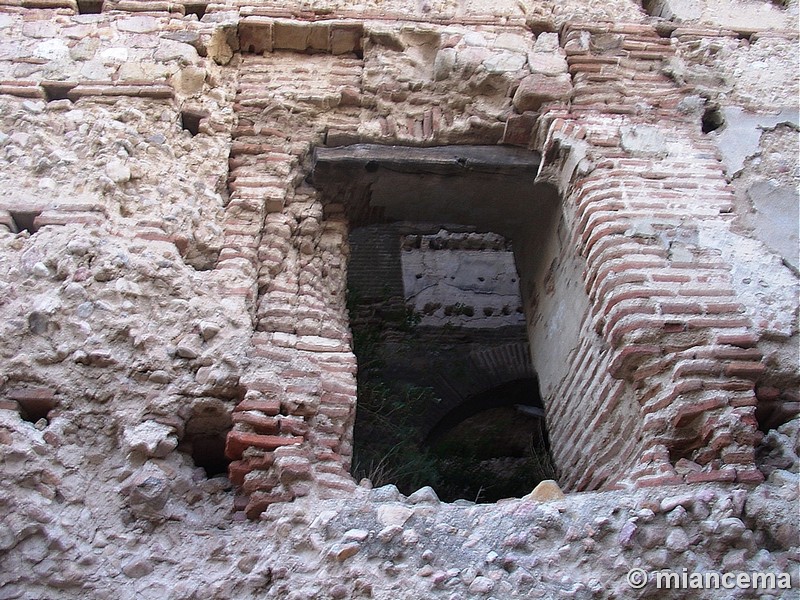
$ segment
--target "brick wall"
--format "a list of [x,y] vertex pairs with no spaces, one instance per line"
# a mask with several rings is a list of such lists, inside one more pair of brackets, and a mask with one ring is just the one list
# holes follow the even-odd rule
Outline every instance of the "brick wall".
[[675,113],[682,91],[656,69],[671,44],[646,27],[568,27],[563,38],[575,84],[572,111],[548,113],[541,121],[545,155],[564,196],[563,212],[571,228],[571,248],[585,264],[583,286],[592,306],[581,328],[579,350],[570,357],[571,373],[553,389],[546,401],[554,454],[568,488],[588,489],[623,481],[645,485],[712,480],[752,482],[762,479],[754,464],[754,445],[759,439],[755,417],[754,382],[764,370],[753,326],[731,288],[730,267],[716,249],[703,246],[697,231],[713,222],[730,223],[733,191],[726,182],[713,145],[700,131],[700,124]]
[[[220,268],[231,264],[248,284],[241,288],[252,303],[255,332],[249,354],[252,364],[240,382],[247,390],[244,401],[237,406],[227,448],[233,481],[243,493],[238,507],[253,519],[271,503],[309,494],[312,486],[323,495],[354,487],[348,473],[355,402],[355,364],[345,310],[347,230],[341,207],[320,204],[317,191],[302,184],[302,164],[312,146],[323,141],[326,122],[297,116],[310,109],[331,109],[339,103],[342,87],[357,84],[362,66],[358,58],[312,55],[299,66],[295,55],[277,53],[267,56],[243,55],[235,107],[238,118],[231,150],[231,201],[226,210],[226,246],[220,257]],[[330,119],[345,122],[353,117],[345,110],[331,110]]]
[[355,292],[358,298],[365,300],[378,300],[393,297],[404,298],[404,293],[401,266],[401,243],[400,234],[396,227],[389,225],[372,225],[352,229],[349,238],[351,253],[348,269],[348,287],[351,293]]
[[[349,493],[355,484],[349,476],[356,371],[345,306],[349,224],[381,219],[365,197],[350,198],[336,189],[316,190],[306,184],[313,146],[359,142],[423,145],[503,142],[542,151],[541,180],[559,189],[560,205],[539,231],[548,238],[546,259],[521,261],[532,358],[542,384],[554,453],[565,486],[574,489],[703,481],[755,482],[762,478],[754,463],[757,401],[796,400],[796,391],[764,385],[763,330],[737,296],[729,261],[710,240],[709,231],[727,232],[733,218],[733,196],[712,141],[702,133],[693,89],[664,73],[678,46],[714,32],[684,28],[654,30],[637,11],[627,24],[569,21],[529,20],[512,9],[506,21],[439,11],[430,16],[374,11],[375,24],[348,10],[324,15],[288,11],[276,5],[237,8],[239,3],[210,5],[204,22],[183,18],[184,4],[157,2],[108,2],[101,16],[74,21],[74,1],[2,1],[4,41],[28,57],[19,64],[9,51],[0,60],[0,93],[30,100],[23,109],[33,114],[52,109],[52,123],[75,105],[101,124],[125,105],[142,112],[161,110],[146,126],[175,128],[182,112],[201,115],[196,137],[184,132],[178,155],[164,161],[165,169],[133,176],[128,162],[105,188],[98,174],[77,168],[59,195],[81,190],[92,200],[36,204],[36,225],[123,223],[102,234],[135,238],[152,248],[174,244],[184,258],[194,242],[189,219],[170,219],[161,182],[189,197],[196,192],[179,176],[197,166],[193,151],[220,166],[207,172],[206,191],[227,187],[218,242],[201,262],[213,271],[213,293],[247,307],[253,329],[237,391],[227,448],[231,479],[242,491],[236,507],[254,519],[271,503],[303,495]],[[92,37],[109,57],[129,44],[130,60],[89,65],[99,70],[87,77],[79,39]],[[0,226],[11,231],[18,204],[0,204]],[[553,328],[561,299],[570,298],[567,328]],[[216,197],[198,211],[197,221],[216,222]],[[79,27],[53,39],[49,21],[60,27]],[[367,267],[353,263],[355,276],[366,277]],[[127,43],[155,39],[154,46]]]

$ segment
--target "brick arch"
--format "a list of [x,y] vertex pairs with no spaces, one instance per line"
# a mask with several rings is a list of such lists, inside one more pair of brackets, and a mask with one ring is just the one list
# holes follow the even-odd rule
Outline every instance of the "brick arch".
[[[463,354],[451,355],[448,362],[452,369],[431,374],[418,373],[419,380],[427,380],[435,391],[440,402],[424,416],[421,429],[423,436],[427,437],[449,415],[467,403],[491,390],[519,380],[535,380],[536,376],[533,370],[527,342],[515,341],[479,349],[473,349]],[[539,398],[530,398],[530,404],[540,406]]]

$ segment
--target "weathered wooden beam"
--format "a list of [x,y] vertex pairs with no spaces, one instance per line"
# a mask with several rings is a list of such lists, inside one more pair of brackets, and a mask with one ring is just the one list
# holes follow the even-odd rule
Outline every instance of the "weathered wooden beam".
[[525,149],[502,146],[446,146],[421,148],[415,147],[357,144],[349,146],[330,148],[316,148],[314,152],[313,181],[316,185],[323,185],[330,181],[340,180],[344,175],[349,179],[358,173],[373,174],[382,170],[412,174],[428,174],[449,176],[475,174],[500,175],[536,175],[540,162],[540,154]]

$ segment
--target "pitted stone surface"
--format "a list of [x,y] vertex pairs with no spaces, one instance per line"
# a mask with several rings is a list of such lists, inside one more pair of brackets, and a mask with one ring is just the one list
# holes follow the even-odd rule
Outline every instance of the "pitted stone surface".
[[[798,185],[797,86],[796,2],[656,2],[676,18],[661,21],[630,0],[510,1],[308,1],[210,4],[202,20],[175,3],[111,2],[101,15],[76,15],[74,4],[7,1],[0,14],[0,532],[2,596],[12,598],[400,598],[631,597],[625,576],[629,568],[792,572],[794,589],[772,595],[789,598],[798,586],[797,262],[788,255],[794,229],[781,219]],[[380,221],[406,190],[389,178],[357,198],[347,186],[314,189],[310,175],[313,147],[358,144],[391,146],[504,145],[540,153],[524,191],[551,192],[534,211],[542,220],[513,241],[526,325],[545,403],[563,498],[556,493],[483,505],[439,502],[434,489],[424,488],[406,498],[390,486],[356,485],[349,474],[358,387],[346,306],[350,223]],[[726,124],[703,134],[701,118],[717,109]],[[228,472],[208,478],[202,459],[213,458]],[[513,229],[528,220],[485,212]]]

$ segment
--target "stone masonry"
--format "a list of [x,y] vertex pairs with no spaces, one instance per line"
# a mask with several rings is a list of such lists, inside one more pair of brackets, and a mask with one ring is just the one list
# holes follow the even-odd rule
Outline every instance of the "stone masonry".
[[[796,0],[655,1],[367,0],[227,0],[216,3],[150,0],[0,0],[0,598],[484,598],[686,597],[677,592],[626,587],[628,568],[790,572],[794,590],[705,592],[703,597],[796,597],[798,582],[798,452],[800,448],[798,330],[798,9]],[[407,497],[350,477],[357,371],[346,303],[350,232],[356,227],[424,219],[502,235],[514,250],[532,370],[538,378],[560,487],[566,493],[500,501],[497,505],[442,504],[429,487]],[[529,156],[536,175],[503,166],[486,173],[465,158],[448,165],[440,200],[412,192],[419,181],[394,172],[375,147],[412,151],[440,146],[502,148]],[[320,149],[358,147],[365,164],[333,166],[341,177],[314,177]],[[206,477],[203,460],[229,463],[227,476]]]

